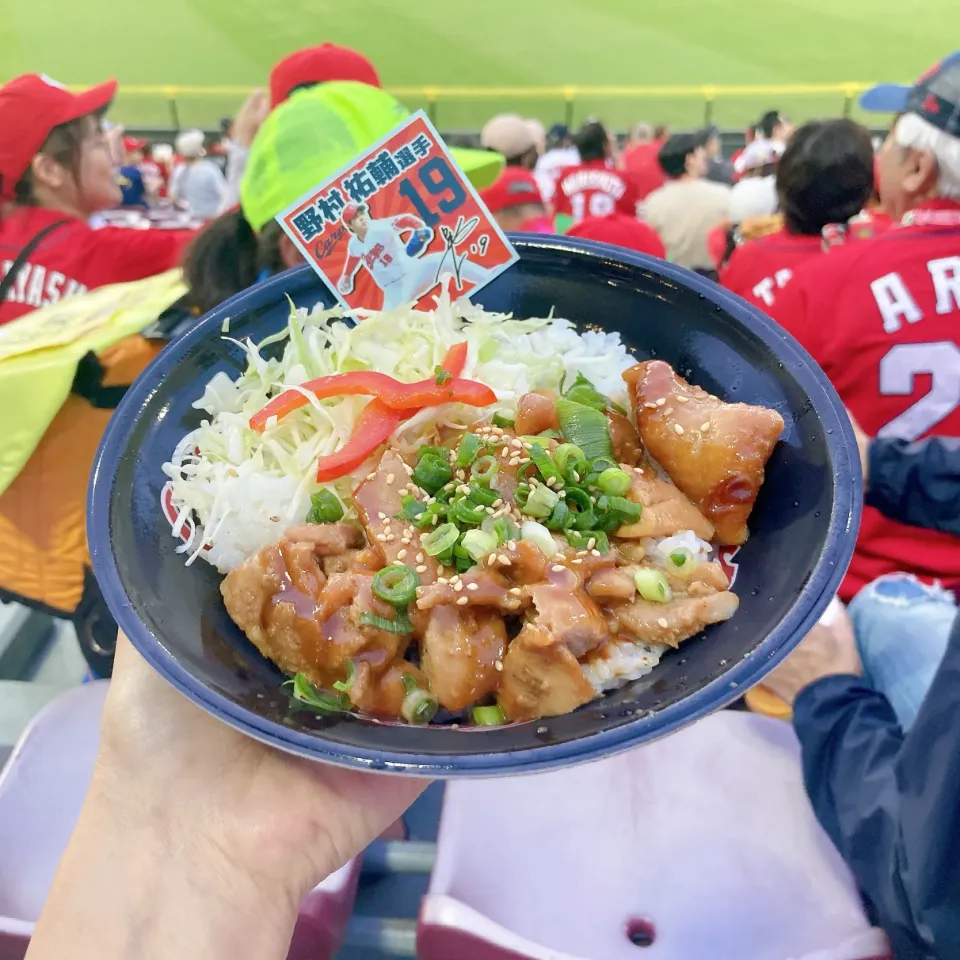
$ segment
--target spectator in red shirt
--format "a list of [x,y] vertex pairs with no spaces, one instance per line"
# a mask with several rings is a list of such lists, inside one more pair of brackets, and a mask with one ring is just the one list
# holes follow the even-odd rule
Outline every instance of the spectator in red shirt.
[[94,213],[117,206],[122,198],[107,141],[99,120],[114,98],[117,84],[112,80],[77,95],[42,75],[20,76],[0,88],[0,257],[3,266],[4,292],[0,300],[0,324],[68,296],[108,284],[142,279],[175,266],[191,233],[174,231],[136,231],[115,227],[92,230],[87,221]]
[[[929,435],[960,435],[960,349],[957,332],[960,321],[960,53],[955,53],[921,78],[913,88],[887,88],[886,109],[900,114],[879,154],[880,190],[885,209],[900,223],[873,239],[852,243],[801,266],[776,300],[771,314],[802,343],[827,374],[847,407],[869,435],[913,441]],[[880,576],[902,571],[927,580],[940,579],[951,585],[960,582],[960,538],[907,528],[869,508],[864,511],[856,551],[840,594],[846,600]],[[885,578],[884,596],[891,587]]]
[[534,173],[522,167],[507,166],[492,185],[478,193],[500,227],[505,231],[553,233],[553,225],[542,196]]
[[826,249],[823,230],[830,225],[834,233],[862,210],[873,189],[873,152],[869,134],[863,126],[845,118],[807,123],[796,131],[779,162],[776,177],[776,188],[782,215],[782,228],[756,239],[738,243],[720,274],[720,281],[723,286],[768,311],[773,306],[777,293],[788,283],[795,269],[802,263],[820,255]]
[[588,217],[572,227],[566,235],[610,244],[664,259],[666,255],[664,246],[658,234],[649,226],[633,217],[615,212],[604,217]]
[[576,223],[588,216],[601,217],[616,211],[635,218],[640,194],[630,173],[616,170],[613,163],[614,143],[606,127],[601,122],[591,121],[582,128],[576,139],[582,163],[562,171],[558,178],[554,202],[555,213]]
[[639,123],[632,129],[628,143],[620,158],[620,167],[632,177],[637,188],[638,197],[641,201],[649,194],[663,185],[667,179],[659,162],[658,155],[664,141],[657,139],[654,130],[649,124]]

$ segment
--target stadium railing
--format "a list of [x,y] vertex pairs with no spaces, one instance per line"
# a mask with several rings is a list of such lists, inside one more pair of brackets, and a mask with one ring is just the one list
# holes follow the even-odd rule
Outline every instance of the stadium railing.
[[[732,126],[731,120],[758,116],[762,109],[777,108],[800,116],[833,113],[852,114],[857,95],[870,86],[867,82],[852,81],[835,83],[747,85],[676,85],[604,86],[572,85],[551,87],[403,86],[388,89],[410,107],[423,107],[434,122],[448,129],[477,127],[494,112],[509,110],[573,124],[593,113],[621,126],[629,126],[645,109],[651,121],[690,125],[719,123],[718,111],[729,108],[724,125]],[[185,125],[212,126],[221,115],[231,115],[252,87],[236,85],[209,86],[197,85],[121,85],[117,111],[124,123],[151,125],[162,123],[178,128]]]

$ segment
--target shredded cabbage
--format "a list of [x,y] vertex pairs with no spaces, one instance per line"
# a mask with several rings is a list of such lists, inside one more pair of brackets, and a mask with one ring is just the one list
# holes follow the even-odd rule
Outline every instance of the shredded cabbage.
[[[511,412],[521,394],[534,389],[556,389],[582,371],[601,391],[620,399],[625,393],[620,373],[634,362],[617,335],[590,331],[578,334],[571,321],[552,317],[520,320],[443,296],[432,311],[416,311],[409,307],[373,314],[354,326],[344,323],[341,310],[292,309],[286,329],[256,344],[224,337],[244,352],[248,367],[235,381],[222,372],[211,378],[194,407],[209,415],[181,443],[164,469],[171,481],[172,499],[180,515],[172,530],[189,529],[190,537],[180,549],[188,555],[188,564],[201,555],[225,573],[264,546],[278,540],[288,526],[304,521],[312,494],[324,486],[336,492],[349,515],[351,490],[370,465],[332,484],[320,485],[314,479],[317,458],[335,452],[349,437],[369,397],[355,396],[319,401],[307,392],[310,404],[278,421],[273,419],[261,435],[249,427],[249,418],[279,392],[319,376],[370,368],[408,382],[431,377],[450,345],[466,340],[469,348],[464,376],[484,382],[498,394],[497,408]],[[421,411],[399,427],[393,440],[402,448],[416,447],[438,425],[464,429],[485,413],[459,404]],[[265,348],[284,342],[279,359]]]

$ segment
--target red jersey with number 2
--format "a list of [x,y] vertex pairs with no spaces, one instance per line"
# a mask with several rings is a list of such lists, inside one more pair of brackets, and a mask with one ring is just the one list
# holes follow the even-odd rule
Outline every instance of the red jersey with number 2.
[[[799,267],[788,285],[778,293],[770,314],[793,334],[823,368],[845,404],[868,434],[915,440],[932,434],[960,436],[960,204],[941,200],[922,205],[906,216],[905,223],[874,238],[838,248]],[[926,579],[960,583],[960,538],[904,526],[884,518],[872,507],[864,510],[855,556],[839,593],[846,601],[870,581],[883,574],[906,570]]]
[[586,217],[605,217],[615,211],[636,218],[636,210],[640,197],[638,187],[629,173],[612,168],[604,160],[594,160],[566,169],[558,176],[556,192],[553,199],[555,213],[571,216],[578,223]]

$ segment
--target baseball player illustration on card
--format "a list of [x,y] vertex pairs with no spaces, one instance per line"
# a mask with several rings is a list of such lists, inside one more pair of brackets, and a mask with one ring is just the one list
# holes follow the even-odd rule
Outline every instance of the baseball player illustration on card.
[[347,205],[342,212],[342,222],[350,234],[344,266],[337,284],[338,291],[346,297],[353,292],[355,278],[360,268],[366,268],[384,296],[382,309],[387,310],[418,299],[435,284],[457,276],[461,285],[466,282],[482,286],[490,277],[490,271],[462,257],[454,264],[445,252],[424,254],[434,237],[434,231],[414,214],[404,214],[372,220],[367,203]]

